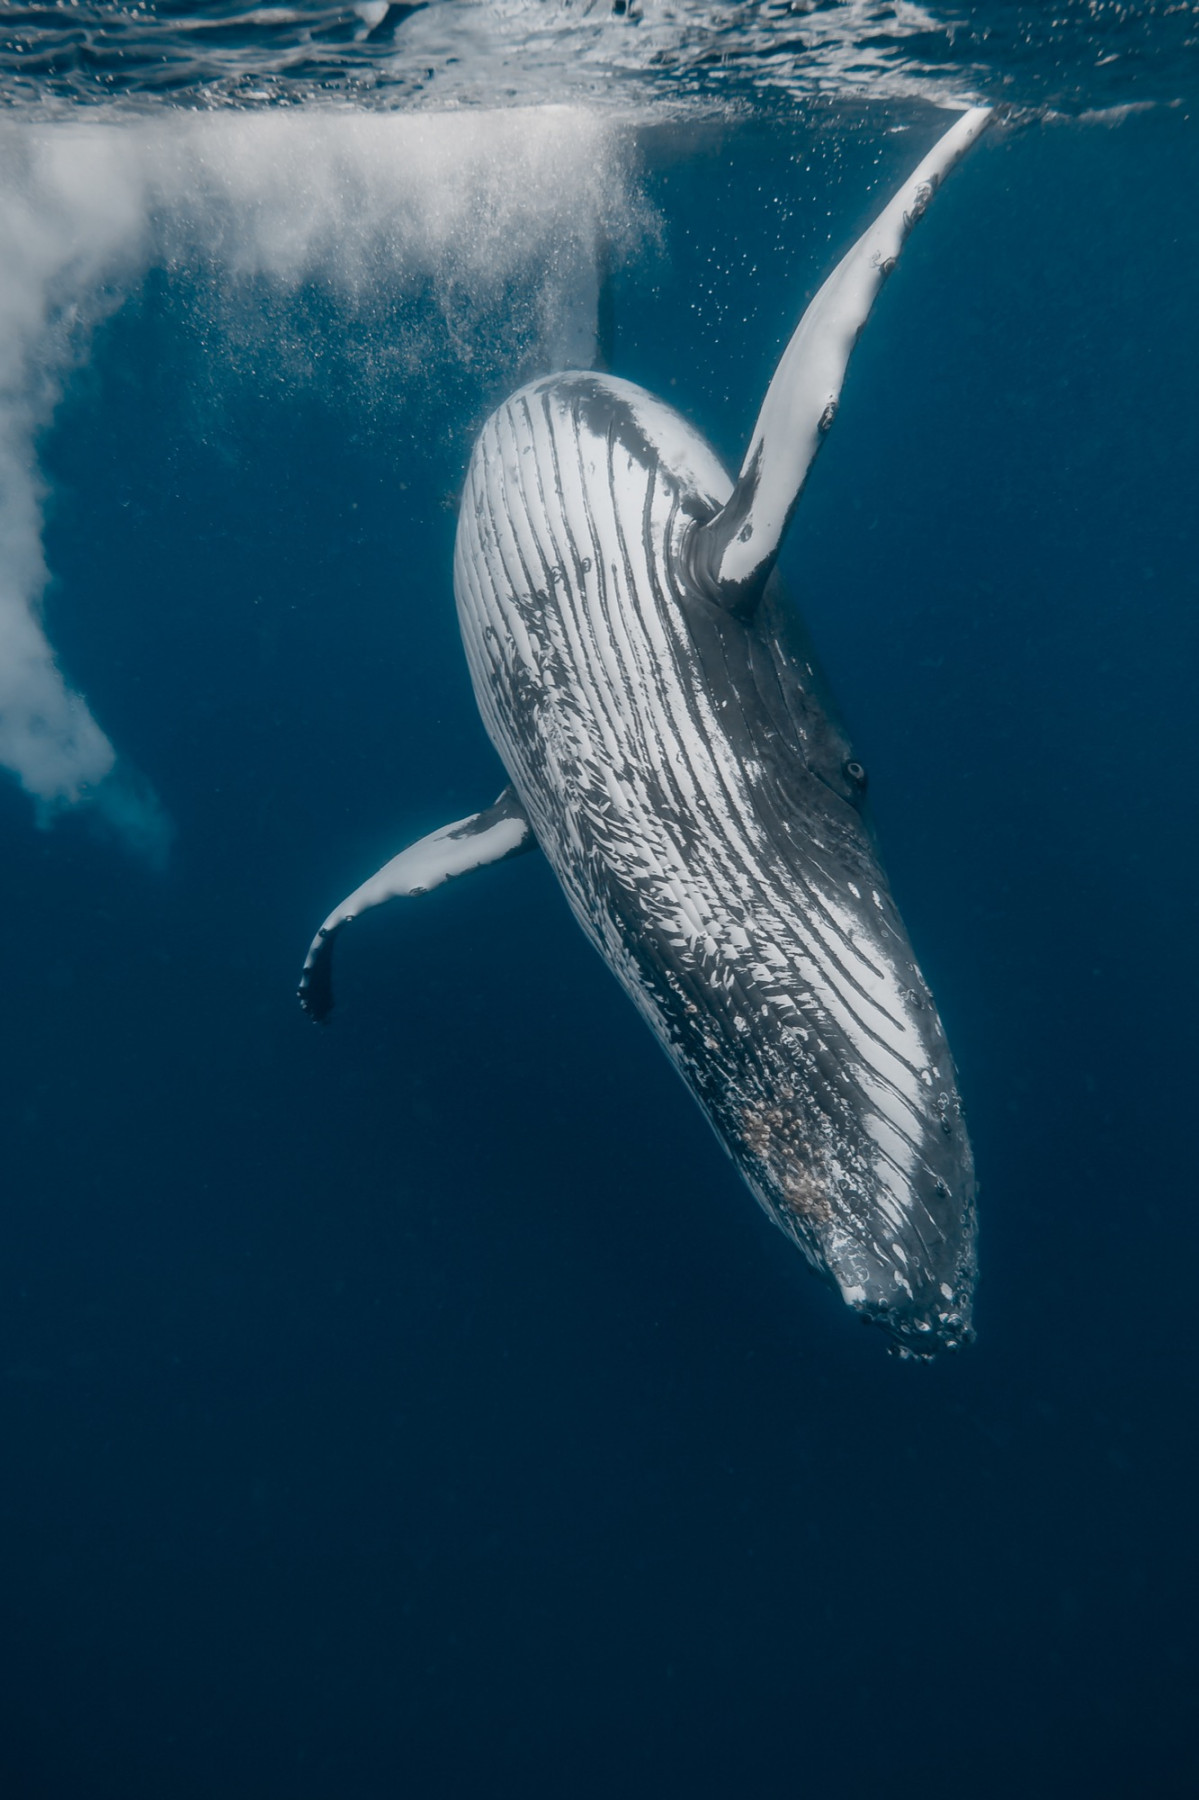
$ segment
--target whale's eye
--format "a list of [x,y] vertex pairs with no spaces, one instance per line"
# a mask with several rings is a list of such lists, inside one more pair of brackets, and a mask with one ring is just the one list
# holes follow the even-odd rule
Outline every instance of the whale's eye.
[[858,760],[849,760],[844,765],[845,773],[849,780],[860,790],[864,790],[867,785],[867,773],[863,765]]

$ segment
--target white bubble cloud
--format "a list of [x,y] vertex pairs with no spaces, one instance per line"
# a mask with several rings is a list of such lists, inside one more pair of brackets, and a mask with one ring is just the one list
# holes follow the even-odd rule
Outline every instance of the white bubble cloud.
[[41,622],[48,575],[42,544],[43,481],[36,460],[36,441],[97,323],[139,285],[150,266],[207,265],[229,300],[243,283],[267,282],[285,290],[318,279],[353,302],[380,290],[431,287],[445,299],[446,342],[428,349],[444,358],[471,354],[452,334],[453,295],[464,292],[483,305],[518,282],[533,298],[538,360],[544,368],[586,365],[594,355],[598,244],[628,241],[645,223],[630,182],[624,135],[608,121],[577,109],[551,108],[439,114],[263,113],[90,119],[0,128],[0,761],[32,798],[41,824],[83,803],[96,809],[134,852],[161,863],[171,836],[167,816],[146,778],[129,769],[59,665]]

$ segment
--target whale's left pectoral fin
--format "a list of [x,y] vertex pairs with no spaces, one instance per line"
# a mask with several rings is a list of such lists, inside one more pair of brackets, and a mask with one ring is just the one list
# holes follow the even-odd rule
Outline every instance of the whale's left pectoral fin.
[[509,859],[535,847],[536,840],[516,793],[510,785],[490,808],[442,827],[399,853],[345,899],[325,920],[309,948],[297,993],[302,1006],[315,1021],[324,1020],[333,1008],[332,973],[333,948],[337,932],[366,910],[397,898],[418,896],[478,868]]
[[941,181],[991,121],[991,109],[977,106],[959,116],[820,288],[801,319],[769,385],[734,492],[725,507],[695,534],[693,568],[705,591],[731,610],[748,614],[760,598],[813,461],[834,418],[850,356],[878,294],[896,262],[913,225],[921,218]]

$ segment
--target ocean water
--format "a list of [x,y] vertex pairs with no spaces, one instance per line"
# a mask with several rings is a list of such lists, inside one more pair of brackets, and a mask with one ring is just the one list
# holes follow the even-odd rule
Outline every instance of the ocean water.
[[[0,871],[4,1012],[0,1288],[0,1792],[17,1800],[353,1800],[591,1796],[1175,1797],[1195,1793],[1195,941],[1195,490],[1199,451],[1196,9],[1176,6],[615,6],[450,5],[7,7],[0,21]],[[328,907],[404,842],[490,802],[504,780],[473,706],[449,580],[457,500],[474,436],[489,409],[529,375],[594,357],[674,403],[736,467],[776,360],[814,287],[968,98],[1009,106],[938,196],[874,311],[782,564],[866,764],[886,867],[955,1048],[981,1182],[977,1343],[926,1368],[892,1360],[761,1215],[535,856],[362,920],[339,955],[339,1010],[318,1032],[293,999],[304,947]]]

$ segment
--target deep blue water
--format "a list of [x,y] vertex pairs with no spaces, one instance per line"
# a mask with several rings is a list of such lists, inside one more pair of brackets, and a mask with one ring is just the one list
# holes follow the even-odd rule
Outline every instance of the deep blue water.
[[[1112,127],[1042,123],[986,139],[938,199],[868,326],[784,564],[866,763],[889,872],[957,1053],[982,1183],[977,1345],[929,1369],[892,1362],[763,1219],[534,856],[359,924],[341,959],[339,1013],[318,1033],[291,997],[310,931],[337,896],[413,836],[488,802],[503,781],[472,706],[449,589],[455,499],[475,426],[516,376],[502,338],[423,382],[360,395],[341,340],[383,329],[382,312],[344,317],[320,285],[244,302],[265,310],[259,354],[227,341],[192,269],[154,272],[103,324],[44,436],[50,637],[107,731],[161,794],[178,831],[166,871],[148,870],[74,816],[39,834],[14,783],[3,786],[6,1164],[0,1311],[4,1653],[0,1783],[21,1800],[377,1796],[1180,1796],[1194,1793],[1195,1014],[1195,523],[1199,149],[1185,109],[1158,109]],[[645,189],[663,224],[614,273],[614,368],[673,400],[736,463],[770,372],[806,295],[935,127],[889,136],[865,114],[835,143],[758,123],[644,136]],[[325,347],[328,375],[300,382],[279,347],[288,333]],[[401,303],[435,325],[433,297]]]

